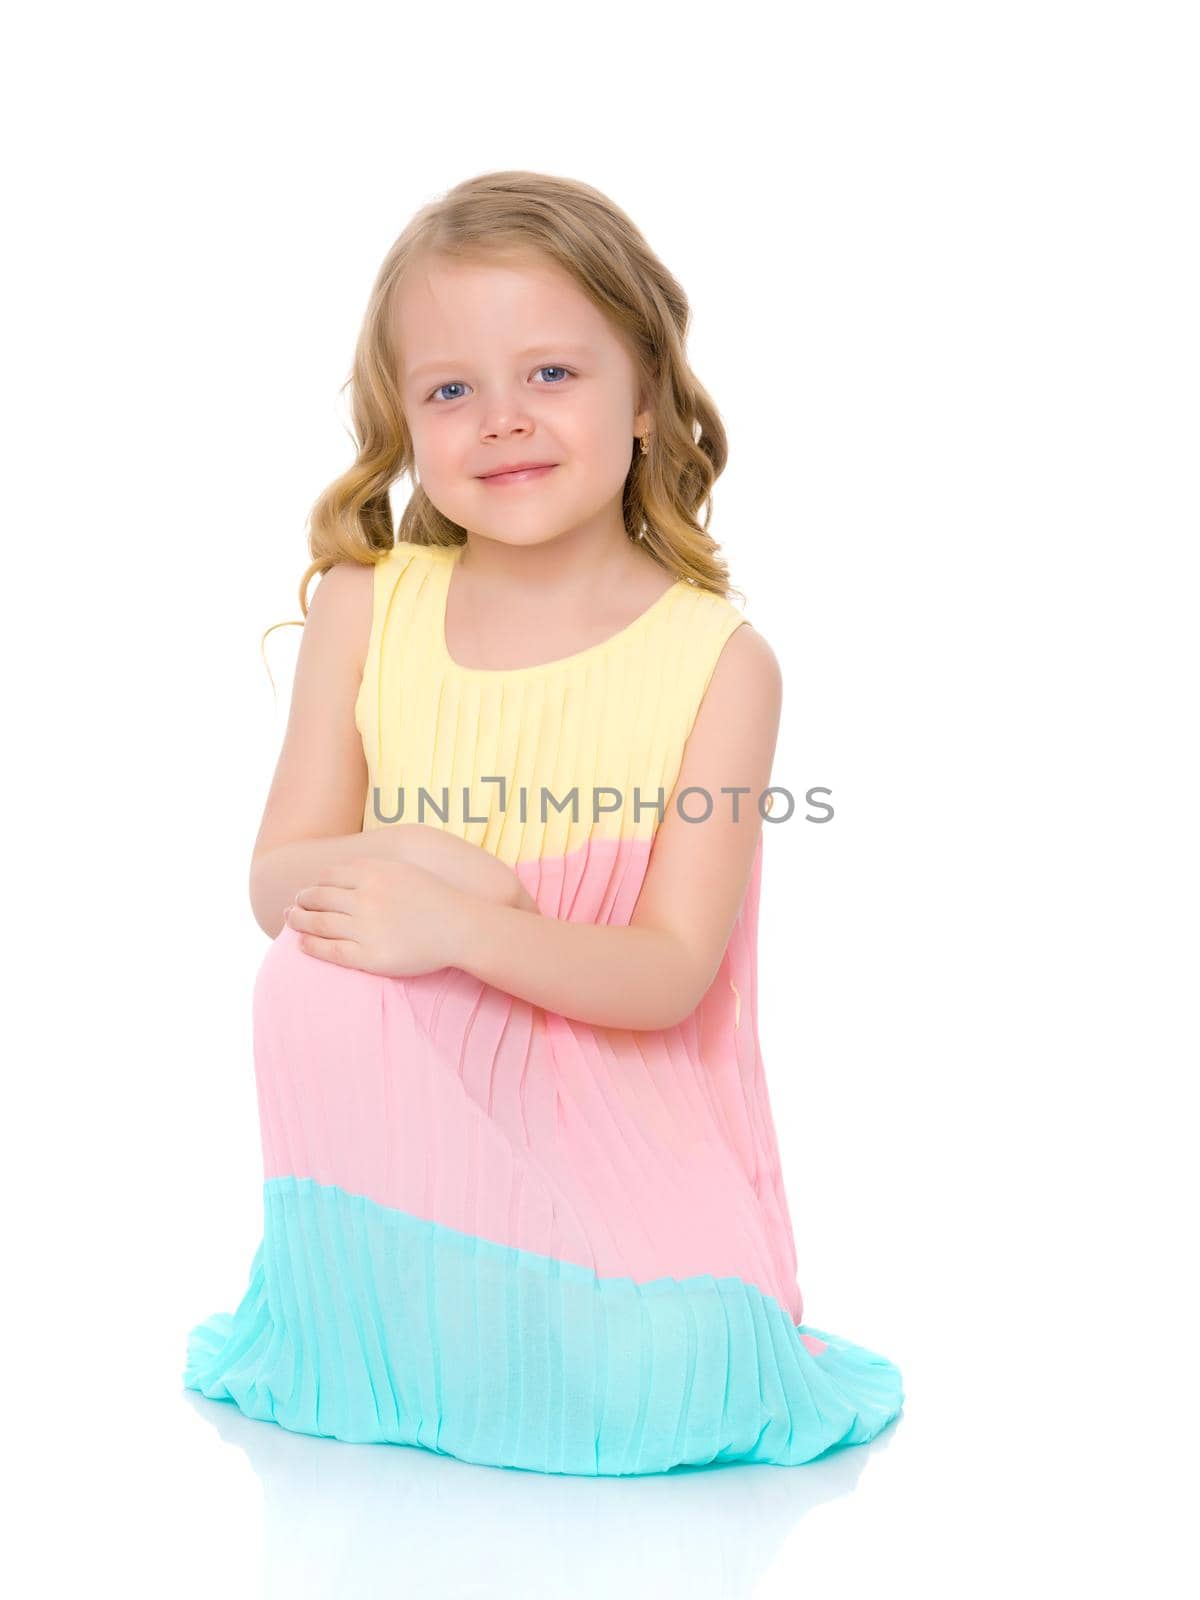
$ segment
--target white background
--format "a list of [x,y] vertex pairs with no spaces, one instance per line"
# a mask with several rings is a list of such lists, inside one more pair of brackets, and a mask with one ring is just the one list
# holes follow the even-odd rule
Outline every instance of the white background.
[[[1196,1426],[1194,1121],[1196,948],[1197,54],[1190,6],[1007,4],[647,6],[46,6],[24,9],[6,50],[5,682],[8,689],[5,1454],[20,1480],[8,1560],[30,1559],[19,1593],[215,1596],[793,1596],[1192,1593]],[[833,789],[834,822],[768,828],[760,925],[761,1035],[795,1225],[806,1319],[889,1355],[905,1375],[906,1411],[883,1438],[802,1469],[747,1468],[675,1479],[582,1480],[488,1470],[410,1448],[349,1446],[291,1435],[181,1389],[186,1329],[240,1299],[261,1228],[261,1166],[249,1023],[251,984],[267,944],[248,907],[249,854],[281,739],[299,629],[278,629],[258,655],[266,625],[296,616],[310,504],[353,457],[341,389],[376,266],[414,209],[464,177],[507,166],[582,177],[627,209],[692,298],[691,357],[731,436],[712,523],[750,616],[782,661],[786,699],[775,781]]]

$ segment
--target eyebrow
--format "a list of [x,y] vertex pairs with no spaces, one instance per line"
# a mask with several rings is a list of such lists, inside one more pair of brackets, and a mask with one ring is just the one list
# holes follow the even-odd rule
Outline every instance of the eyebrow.
[[[527,358],[539,352],[552,351],[587,356],[595,354],[589,346],[568,341],[546,340],[516,353],[519,358]],[[457,359],[438,359],[421,365],[410,370],[409,379],[417,380],[424,374],[453,369],[467,364]]]

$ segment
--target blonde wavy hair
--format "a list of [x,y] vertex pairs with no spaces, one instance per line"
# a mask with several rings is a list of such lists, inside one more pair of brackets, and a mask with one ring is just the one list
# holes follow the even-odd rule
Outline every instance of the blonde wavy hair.
[[[351,467],[322,492],[309,515],[310,562],[298,584],[302,618],[308,617],[307,591],[312,578],[344,560],[373,565],[400,540],[435,546],[463,545],[468,532],[441,513],[415,479],[412,440],[403,411],[392,316],[396,288],[414,264],[433,257],[480,262],[540,257],[563,269],[627,342],[654,421],[648,454],[631,438],[631,462],[622,493],[626,533],[669,573],[727,598],[745,595],[729,586],[728,570],[710,533],[712,487],[727,463],[727,435],[715,405],[689,366],[685,346],[692,313],[685,294],[628,216],[598,190],[580,181],[530,171],[505,169],[465,180],[419,210],[393,244],[378,271],[359,336],[347,386],[358,454]],[[405,473],[415,485],[394,533],[389,489]]]

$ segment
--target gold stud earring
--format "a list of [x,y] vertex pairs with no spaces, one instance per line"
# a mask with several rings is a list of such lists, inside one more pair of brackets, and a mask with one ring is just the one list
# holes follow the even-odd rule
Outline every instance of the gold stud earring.
[[649,445],[648,443],[649,435],[648,431],[640,436],[641,455],[648,454]]

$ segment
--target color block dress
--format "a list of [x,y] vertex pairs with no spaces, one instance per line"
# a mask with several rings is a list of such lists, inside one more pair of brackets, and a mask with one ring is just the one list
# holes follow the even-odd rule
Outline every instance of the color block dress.
[[[710,1462],[802,1464],[833,1448],[868,1442],[901,1410],[901,1373],[885,1356],[803,1323],[793,1235],[757,1033],[756,942],[762,839],[718,973],[695,1010],[680,1024],[654,1031],[594,1026],[532,1005],[453,967],[413,978],[380,977],[306,955],[286,925],[267,950],[254,984],[252,1029],[265,1176],[263,1234],[240,1305],[190,1330],[184,1385],[290,1430],[348,1441],[411,1444],[482,1464],[579,1475],[645,1474]],[[450,829],[512,865],[545,917],[628,925],[701,700],[726,640],[747,619],[727,600],[681,579],[616,636],[561,660],[506,671],[459,666],[445,647],[445,598],[460,550],[399,542],[375,566],[372,632],[354,713],[370,773],[363,828],[418,822]],[[693,793],[683,809],[700,816],[705,801]]]

